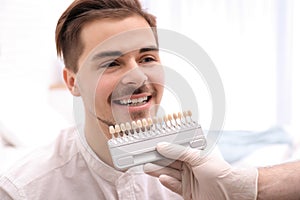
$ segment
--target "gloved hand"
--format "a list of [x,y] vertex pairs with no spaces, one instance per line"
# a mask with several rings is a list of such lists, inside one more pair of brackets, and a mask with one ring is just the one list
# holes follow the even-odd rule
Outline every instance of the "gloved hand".
[[216,149],[206,156],[200,156],[200,150],[189,148],[180,145],[163,142],[157,145],[157,151],[165,157],[176,161],[165,167],[155,164],[149,163],[144,166],[144,170],[147,174],[158,177],[160,181],[164,186],[177,193],[183,196],[184,199],[203,200],[255,200],[257,195],[257,186],[258,172],[256,168],[242,169],[235,169],[224,160],[218,150]]

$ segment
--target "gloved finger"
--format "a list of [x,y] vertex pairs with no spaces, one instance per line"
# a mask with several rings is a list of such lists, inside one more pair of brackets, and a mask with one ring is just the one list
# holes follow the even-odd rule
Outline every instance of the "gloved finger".
[[178,180],[178,179],[165,175],[161,175],[160,177],[159,175],[159,180],[162,184],[163,185],[172,191],[180,195],[182,195],[182,185],[181,181]]
[[181,171],[168,167],[162,167],[162,166],[151,163],[148,163],[144,165],[144,172],[152,176],[159,177],[162,175],[167,175],[176,179],[180,181],[182,177],[181,172]]
[[192,170],[189,165],[187,165],[184,163],[182,167],[182,181],[181,179],[182,185],[182,195],[185,200],[188,199],[192,199],[192,185],[194,184],[192,180],[194,177]]
[[166,142],[161,142],[157,144],[156,148],[159,153],[165,157],[171,159],[178,160],[189,163],[192,166],[198,165],[201,159],[200,155],[200,151],[196,149],[193,149],[189,147],[185,147],[181,145],[168,143]]
[[164,159],[162,160],[161,160],[153,162],[151,163],[162,166],[166,166],[172,168],[180,170],[182,169],[183,162],[178,160],[173,160],[167,159],[169,160]]

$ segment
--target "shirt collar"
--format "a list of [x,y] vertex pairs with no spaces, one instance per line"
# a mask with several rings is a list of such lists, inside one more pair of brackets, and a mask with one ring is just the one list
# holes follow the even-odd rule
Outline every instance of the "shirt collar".
[[86,161],[88,166],[92,168],[95,172],[95,173],[103,178],[109,182],[114,183],[125,173],[116,170],[99,159],[95,152],[94,152],[88,144],[84,136],[83,131],[82,134],[80,132],[84,130],[77,127],[76,132],[76,136],[77,134],[76,141],[77,145],[81,153]]

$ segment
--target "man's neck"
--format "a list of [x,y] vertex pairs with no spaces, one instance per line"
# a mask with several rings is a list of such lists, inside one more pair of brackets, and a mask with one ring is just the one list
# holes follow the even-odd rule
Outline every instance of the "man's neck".
[[92,123],[87,122],[90,120],[87,120],[87,121],[84,128],[84,134],[87,142],[90,147],[100,159],[108,165],[113,166],[112,160],[110,154],[107,143],[108,139],[106,138],[105,134],[100,131],[98,123],[94,121],[90,122]]

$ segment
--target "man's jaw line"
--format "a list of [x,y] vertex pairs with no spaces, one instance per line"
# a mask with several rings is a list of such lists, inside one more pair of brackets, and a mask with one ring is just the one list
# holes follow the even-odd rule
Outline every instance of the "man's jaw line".
[[99,120],[99,121],[103,123],[109,127],[110,126],[114,126],[116,123],[103,119],[98,116],[95,117]]

